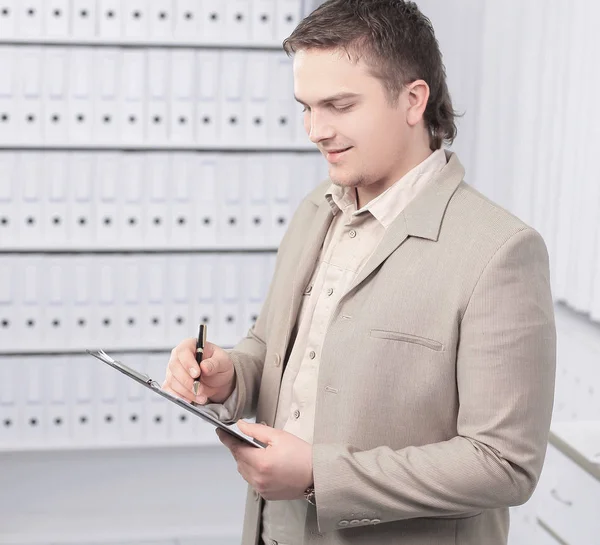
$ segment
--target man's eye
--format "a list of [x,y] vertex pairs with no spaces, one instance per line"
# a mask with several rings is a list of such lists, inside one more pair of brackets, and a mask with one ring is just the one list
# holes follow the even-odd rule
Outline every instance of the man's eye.
[[350,110],[353,106],[353,104],[346,106],[333,106],[333,109],[337,111],[338,112],[344,112]]

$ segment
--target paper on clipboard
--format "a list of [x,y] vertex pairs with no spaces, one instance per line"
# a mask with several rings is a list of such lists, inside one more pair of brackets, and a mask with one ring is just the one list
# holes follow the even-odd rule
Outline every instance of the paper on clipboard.
[[162,390],[158,382],[147,375],[125,365],[121,362],[112,358],[102,350],[94,351],[90,350],[86,350],[87,353],[112,367],[161,396],[182,408],[201,418],[207,422],[231,435],[237,439],[242,441],[252,446],[260,448],[266,448],[265,444],[244,434],[237,430],[225,424],[216,418],[208,411],[202,408],[202,406],[187,401]]

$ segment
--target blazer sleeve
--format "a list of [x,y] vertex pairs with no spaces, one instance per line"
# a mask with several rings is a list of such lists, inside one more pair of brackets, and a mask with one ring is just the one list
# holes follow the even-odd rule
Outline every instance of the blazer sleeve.
[[457,385],[460,405],[457,422],[457,435],[447,441],[395,451],[385,446],[362,452],[347,445],[333,444],[317,444],[312,448],[318,523],[321,532],[341,529],[352,513],[361,513],[366,522],[386,522],[423,517],[444,517],[459,518],[477,514],[483,510],[522,504],[531,496],[539,478],[546,449],[553,403],[556,359],[556,336],[547,249],[542,238],[534,229],[525,228],[509,238],[494,254],[478,279],[462,318],[457,353]]

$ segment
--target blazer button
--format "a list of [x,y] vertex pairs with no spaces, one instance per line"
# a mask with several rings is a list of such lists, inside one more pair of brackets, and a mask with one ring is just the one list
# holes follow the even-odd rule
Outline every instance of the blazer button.
[[378,524],[382,521],[379,519],[374,519],[370,522],[374,525]]
[[281,363],[281,356],[277,353],[275,353],[273,357],[273,362],[275,367],[279,367]]
[[371,520],[369,519],[362,519],[360,522],[362,523],[360,524],[367,525],[371,523]]
[[350,521],[350,525],[355,525],[355,526],[360,524],[360,521],[356,519]]
[[343,520],[338,523],[338,525],[341,527],[345,527],[349,525],[349,522],[347,520]]

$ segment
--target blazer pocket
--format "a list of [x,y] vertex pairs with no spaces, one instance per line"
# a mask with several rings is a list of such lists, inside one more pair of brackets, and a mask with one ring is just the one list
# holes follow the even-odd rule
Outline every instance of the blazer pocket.
[[397,332],[378,329],[371,329],[370,333],[370,337],[398,341],[407,342],[421,345],[436,351],[442,351],[443,347],[442,343],[428,338]]

